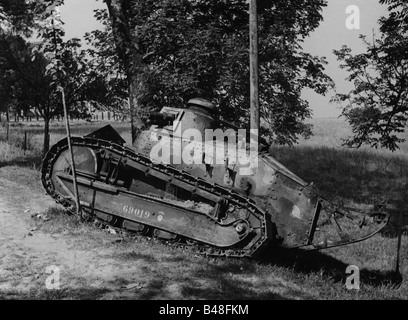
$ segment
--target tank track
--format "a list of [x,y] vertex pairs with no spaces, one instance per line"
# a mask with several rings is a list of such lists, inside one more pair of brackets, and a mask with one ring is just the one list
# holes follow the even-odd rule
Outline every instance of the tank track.
[[[217,184],[207,182],[203,179],[195,177],[184,171],[178,170],[171,166],[157,163],[153,163],[150,159],[137,153],[131,149],[106,140],[87,137],[71,137],[71,143],[73,147],[83,147],[91,149],[98,152],[107,152],[112,153],[126,160],[125,162],[132,161],[138,165],[146,168],[145,173],[147,176],[152,170],[166,176],[170,180],[174,180],[188,185],[192,194],[201,191],[201,195],[210,193],[223,199],[228,203],[229,207],[226,211],[233,210],[235,208],[246,209],[252,215],[261,221],[260,233],[261,237],[248,248],[243,249],[239,244],[230,248],[219,247],[193,239],[184,239],[183,244],[178,241],[174,241],[176,246],[189,246],[198,254],[216,257],[234,257],[238,258],[249,257],[253,258],[259,256],[271,244],[272,236],[272,231],[271,222],[267,220],[267,214],[261,209],[250,199],[243,196],[232,190],[223,187]],[[48,194],[58,203],[65,207],[74,207],[75,203],[72,198],[63,196],[55,190],[51,179],[52,173],[53,165],[63,151],[68,149],[68,139],[63,139],[51,148],[43,160],[43,164],[41,178],[43,186]],[[127,191],[123,186],[113,185],[116,189]],[[161,202],[156,198],[150,196],[148,201],[154,201]],[[108,187],[113,187],[109,183]],[[144,195],[144,198],[149,197]]]

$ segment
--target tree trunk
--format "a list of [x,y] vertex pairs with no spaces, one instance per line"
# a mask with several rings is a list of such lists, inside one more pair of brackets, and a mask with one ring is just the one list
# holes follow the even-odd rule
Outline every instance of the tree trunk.
[[143,113],[143,109],[138,102],[139,101],[139,97],[143,89],[143,81],[136,76],[131,79],[129,87],[129,91],[130,113],[131,128],[132,138],[132,143],[134,142],[140,132],[143,125],[142,115]]
[[43,154],[43,158],[48,151],[50,146],[50,136],[49,132],[50,118],[48,117],[44,117],[44,137]]
[[258,48],[259,44],[258,29],[258,13],[257,0],[250,0],[250,6],[249,4],[250,12],[250,75],[250,112],[251,116],[250,123],[250,129],[259,130],[260,126],[260,117],[259,94],[259,67]]
[[104,0],[107,5],[112,25],[112,29],[116,44],[116,47],[119,57],[123,62],[129,86],[129,102],[131,125],[132,142],[134,141],[143,123],[142,120],[142,106],[140,103],[140,97],[143,92],[143,82],[141,77],[144,70],[143,56],[144,52],[141,46],[139,39],[132,34],[132,28],[131,19],[132,15],[131,8],[128,1],[122,0]]

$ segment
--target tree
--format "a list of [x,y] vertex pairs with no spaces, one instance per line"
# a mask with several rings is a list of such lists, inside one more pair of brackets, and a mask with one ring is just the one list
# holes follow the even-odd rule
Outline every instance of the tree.
[[[0,112],[6,112],[7,118],[7,123],[9,120],[9,109],[13,102],[13,96],[12,94],[13,90],[14,74],[9,71],[8,62],[5,57],[6,53],[4,47],[5,47],[1,38],[0,39]],[[1,116],[0,119],[1,122]]]
[[142,76],[144,72],[143,53],[138,36],[133,32],[135,24],[132,15],[134,11],[131,5],[135,1],[117,0],[104,0],[108,8],[112,25],[112,30],[114,35],[117,53],[123,64],[127,82],[129,96],[130,114],[132,125],[132,141],[137,136],[136,128],[141,126],[142,122],[142,109],[140,105],[140,95],[143,91],[144,82]]
[[0,0],[0,32],[4,33],[6,29],[11,29],[15,32],[19,32],[26,35],[30,35],[32,30],[30,29],[33,25],[33,20],[34,16],[31,10],[31,5],[30,1],[22,0]]
[[[248,6],[245,0],[223,1],[189,0],[135,0],[131,1],[115,0],[106,0],[113,28],[116,46],[128,80],[132,107],[137,110],[136,114],[142,113],[145,108],[159,108],[164,105],[180,106],[190,98],[200,96],[214,101],[219,107],[221,119],[247,124],[249,104],[249,66],[248,49],[249,45]],[[325,94],[332,83],[330,79],[323,71],[325,60],[303,52],[301,45],[303,41],[319,24],[322,19],[320,12],[325,4],[324,0],[280,0],[268,1],[260,1],[260,82],[261,114],[266,126],[265,133],[274,141],[280,143],[295,143],[299,134],[310,135],[310,127],[302,122],[312,114],[307,103],[300,98],[302,88],[310,88],[321,94]]]
[[34,81],[34,78],[37,74],[38,69],[28,68],[31,63],[31,49],[29,45],[22,37],[14,35],[3,35],[0,36],[0,95],[2,103],[1,106],[3,110],[7,112],[7,121],[9,121],[8,116],[9,111],[13,108],[17,111],[26,110],[30,107],[31,102],[29,97],[29,93],[31,89],[30,81]]
[[[0,69],[3,73],[0,77],[0,95],[8,108],[12,105],[18,110],[28,110],[35,107],[44,120],[44,154],[49,148],[49,127],[51,118],[62,113],[62,108],[61,95],[58,88],[61,82],[56,82],[52,74],[47,72],[50,66],[49,61],[42,52],[38,50],[37,45],[28,42],[21,37],[15,36],[7,36],[0,40],[2,49],[0,53]],[[66,83],[65,87],[69,95],[68,103],[72,107],[77,102],[83,99],[84,91],[76,88],[81,81],[85,81],[86,75],[85,70],[80,64],[82,58],[75,48],[80,45],[75,41],[71,40],[64,44],[65,51],[61,61],[63,62],[64,74],[62,82]],[[76,105],[75,108],[78,112],[80,105]],[[86,88],[90,89],[88,83]]]
[[52,117],[62,113],[62,105],[60,87],[64,88],[66,95],[68,107],[79,116],[87,115],[87,104],[105,104],[109,102],[108,93],[104,80],[88,57],[87,52],[81,48],[81,44],[79,39],[64,40],[64,32],[57,7],[62,4],[63,0],[32,1],[29,10],[33,17],[30,27],[36,30],[39,40],[35,43],[30,43],[20,35],[3,32],[0,38],[4,50],[0,50],[0,68],[8,78],[0,77],[0,94],[7,95],[8,103],[12,100],[18,102],[18,108],[25,109],[34,107],[38,110],[44,120],[44,143],[43,154],[49,150],[49,128]]
[[8,41],[17,42],[21,40],[17,38],[19,34],[27,36],[31,34],[30,29],[33,23],[33,17],[29,11],[28,5],[25,0],[18,0],[14,1],[8,0],[0,0],[0,40],[1,44],[0,51],[0,69],[1,73],[0,80],[0,112],[5,111],[7,114],[7,122],[9,119],[9,108],[15,101],[13,94],[13,81],[15,81],[15,75],[7,69],[8,62],[5,57],[7,54],[7,49],[9,46]]
[[[129,109],[129,87],[125,73],[124,67],[122,61],[117,54],[113,32],[111,24],[107,10],[103,9],[97,9],[94,16],[104,27],[85,34],[85,39],[89,47],[86,51],[86,55],[90,57],[90,61],[92,73],[98,76],[101,83],[106,89],[104,97],[105,103],[109,108],[122,113],[128,113]],[[100,97],[101,92],[97,93]]]
[[[28,36],[32,35],[35,29],[39,33],[40,37],[45,35],[47,29],[45,25],[50,22],[48,19],[53,13],[56,6],[60,5],[63,1],[57,0],[43,1],[21,0],[15,1],[5,0],[1,0],[0,5],[0,38],[3,49],[1,53],[3,62],[3,73],[12,75],[12,77],[4,79],[1,83],[3,90],[10,89],[7,94],[7,102],[9,105],[12,96],[17,109],[27,109],[31,107],[35,107],[39,110],[43,117],[45,122],[44,133],[44,153],[49,149],[49,123],[50,119],[48,110],[49,106],[51,89],[50,84],[50,80],[45,71],[50,70],[47,65],[47,58],[40,52],[36,50],[38,46],[31,44],[26,40]],[[59,40],[57,31],[52,33],[55,41]],[[59,35],[63,34],[62,30],[59,30]]]
[[340,66],[349,72],[347,80],[354,82],[354,89],[346,94],[337,94],[333,100],[348,102],[347,106],[343,108],[342,112],[352,127],[353,136],[345,140],[345,144],[351,147],[361,147],[364,143],[373,147],[384,147],[393,151],[398,148],[398,144],[404,141],[400,134],[405,131],[408,119],[408,8],[405,1],[393,0],[380,0],[380,4],[387,4],[389,13],[387,17],[383,17],[379,20],[381,36],[372,42],[367,41],[365,36],[360,36],[366,47],[366,52],[361,54],[352,54],[352,50],[346,46],[334,51],[338,59],[344,63]]
[[[71,114],[75,113],[80,117],[88,116],[88,105],[97,106],[108,105],[112,99],[103,74],[98,73],[98,65],[88,57],[88,52],[82,49],[81,43],[79,39],[71,39],[67,41],[63,40],[63,30],[59,27],[63,24],[54,24],[59,21],[53,19],[52,28],[46,27],[40,31],[43,41],[39,45],[38,52],[45,55],[46,63],[43,74],[49,81],[43,82],[47,84],[48,91],[43,94],[44,99],[43,103],[39,105],[40,112],[45,121],[46,132],[48,131],[49,121],[53,115],[62,113],[62,105],[60,88],[64,88],[67,105]],[[49,142],[45,133],[44,151],[48,150]]]

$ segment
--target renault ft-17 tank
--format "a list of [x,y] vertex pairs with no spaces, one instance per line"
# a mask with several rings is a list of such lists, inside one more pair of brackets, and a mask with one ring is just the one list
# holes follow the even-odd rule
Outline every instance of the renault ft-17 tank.
[[[82,212],[89,217],[94,217],[118,228],[190,247],[200,253],[212,256],[253,257],[273,254],[274,247],[279,246],[292,249],[321,249],[348,244],[367,239],[381,230],[388,223],[388,217],[378,204],[370,212],[364,213],[338,208],[322,198],[316,188],[301,179],[272,157],[265,142],[259,142],[256,132],[240,130],[216,119],[214,104],[202,99],[191,99],[185,108],[164,107],[159,113],[151,113],[148,118],[149,128],[140,132],[131,147],[126,147],[125,142],[111,126],[107,126],[84,137],[71,138],[78,192]],[[68,139],[63,139],[52,147],[44,158],[42,172],[42,183],[48,194],[61,204],[72,208],[75,203],[74,180],[68,147]]]

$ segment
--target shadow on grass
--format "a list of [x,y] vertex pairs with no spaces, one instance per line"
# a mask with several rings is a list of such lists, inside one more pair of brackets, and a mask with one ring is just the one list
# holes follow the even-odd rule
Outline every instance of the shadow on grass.
[[[206,299],[221,300],[290,300],[290,299],[272,291],[270,287],[266,288],[260,289],[255,285],[249,282],[233,277],[228,276],[231,272],[230,268],[225,266],[214,266],[205,273],[196,274],[196,279],[187,279],[181,286],[181,294],[186,297],[202,298]],[[284,290],[286,296],[295,296],[305,300],[310,298],[302,292],[288,287],[282,284],[277,283],[272,286],[274,291],[280,290],[280,291]],[[207,286],[202,286],[197,284],[197,280],[202,281],[210,281],[217,285]]]
[[[349,265],[337,259],[318,251],[302,252],[291,250],[286,250],[282,248],[276,248],[273,255],[258,261],[262,264],[272,264],[293,269],[295,272],[305,274],[320,273],[322,276],[330,278],[335,282],[345,283],[347,278],[350,274],[346,274],[346,270]],[[360,271],[360,280],[365,284],[376,287],[380,287],[386,285],[397,287],[402,283],[403,279],[402,275],[394,271],[385,271],[383,272],[374,270],[362,269]]]
[[150,254],[147,254],[136,252],[132,250],[131,252],[125,252],[118,255],[117,254],[117,259],[119,259],[125,261],[139,260],[143,260],[149,263],[157,263],[157,259]]
[[139,299],[144,300],[148,300],[153,299],[158,296],[162,295],[164,290],[165,290],[166,282],[162,279],[154,279],[150,281],[149,281],[147,285],[144,289],[139,298]]
[[[222,259],[218,262],[209,258],[198,257],[199,261],[194,258],[184,256],[184,258],[176,255],[175,257],[166,257],[159,262],[165,267],[179,267],[184,268],[175,273],[169,272],[168,276],[161,271],[155,271],[156,276],[146,283],[138,298],[147,300],[161,298],[175,297],[179,299],[233,300],[289,300],[288,296],[295,296],[305,300],[311,298],[307,294],[278,281],[272,285],[267,284],[254,278],[257,271],[255,261],[249,260],[234,260]],[[286,292],[284,296],[276,292]],[[178,262],[183,262],[182,266]]]
[[[194,279],[186,278],[183,279],[178,283],[181,296],[185,299],[190,299],[229,300],[290,300],[276,293],[270,291],[262,292],[256,292],[247,282],[240,280],[230,278],[216,268],[208,270],[206,274],[197,274]],[[168,288],[166,281],[162,279],[155,279],[150,281],[144,289],[139,298],[149,300],[165,295]],[[206,285],[204,286],[197,282],[197,280],[206,281],[217,284],[215,285]],[[295,294],[300,297],[301,292],[289,292],[286,289],[286,294]]]

